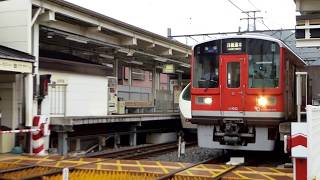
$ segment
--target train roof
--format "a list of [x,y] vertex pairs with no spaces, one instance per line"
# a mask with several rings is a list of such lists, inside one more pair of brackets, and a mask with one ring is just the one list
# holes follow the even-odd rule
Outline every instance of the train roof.
[[272,41],[278,43],[280,47],[284,47],[287,49],[298,58],[303,65],[307,65],[305,61],[296,53],[287,45],[282,41],[278,39],[268,35],[262,34],[255,34],[251,33],[253,34],[238,34],[222,35],[218,37],[215,37],[215,39],[210,40],[195,44],[192,48],[193,50],[194,48],[194,47],[200,44],[217,40],[227,39],[242,38],[247,38],[258,39]]

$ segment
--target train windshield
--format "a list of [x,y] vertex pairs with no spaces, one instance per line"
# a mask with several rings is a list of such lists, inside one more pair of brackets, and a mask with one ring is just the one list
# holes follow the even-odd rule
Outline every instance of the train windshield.
[[248,52],[249,58],[248,60],[249,64],[249,68],[248,82],[249,88],[273,88],[278,87],[279,83],[280,73],[280,49],[279,45],[275,42],[268,41],[264,40],[252,39],[248,39],[247,43],[248,47]]
[[219,88],[219,55],[248,54],[248,75],[244,75],[248,77],[248,88],[275,88],[279,86],[280,74],[280,45],[276,42],[260,39],[246,38],[248,39],[240,38],[234,38],[230,39],[218,40],[197,45],[194,49],[194,56],[195,58],[193,66],[193,87],[198,88]]
[[213,43],[202,45],[204,46],[199,46],[195,48],[195,60],[193,76],[194,81],[193,82],[193,87],[200,88],[217,88],[219,85],[219,71],[218,46],[217,46],[214,41]]

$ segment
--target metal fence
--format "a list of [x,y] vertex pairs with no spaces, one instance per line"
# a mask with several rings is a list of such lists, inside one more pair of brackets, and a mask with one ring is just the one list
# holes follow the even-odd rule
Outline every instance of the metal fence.
[[65,84],[49,84],[48,90],[48,94],[50,101],[50,114],[53,115],[65,116],[66,110],[66,89],[67,85]]
[[[139,101],[152,102],[153,100],[152,88],[135,87],[131,87],[122,85],[118,85],[118,97],[123,101]],[[156,93],[156,97],[154,107],[154,111],[157,112],[164,112],[162,113],[171,112],[178,112],[178,102],[174,102],[174,95],[171,91],[167,90],[157,90]]]
[[152,90],[151,88],[137,87],[131,86],[119,85],[118,88],[118,97],[122,99],[123,100],[129,100],[146,101],[151,101],[152,99]]

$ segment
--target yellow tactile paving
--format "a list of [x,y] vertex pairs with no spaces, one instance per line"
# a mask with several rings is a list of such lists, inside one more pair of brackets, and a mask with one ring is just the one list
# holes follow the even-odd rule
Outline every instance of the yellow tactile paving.
[[[15,164],[26,164],[30,165],[32,164],[40,166],[55,168],[72,167],[76,166],[76,169],[84,170],[80,172],[90,172],[85,170],[95,171],[96,170],[115,172],[120,172],[154,174],[166,174],[179,169],[189,166],[190,163],[167,162],[153,161],[122,160],[94,158],[81,158],[65,159],[60,156],[48,156],[44,157],[22,156],[14,156],[10,157],[8,156],[4,158],[0,158],[0,163]],[[282,179],[292,179],[292,169],[282,169],[266,167],[240,167],[223,177],[223,179],[261,179],[265,180]],[[178,177],[189,177],[194,179],[194,177],[205,178],[210,178],[215,177],[229,170],[232,166],[209,164],[202,164],[176,174]]]

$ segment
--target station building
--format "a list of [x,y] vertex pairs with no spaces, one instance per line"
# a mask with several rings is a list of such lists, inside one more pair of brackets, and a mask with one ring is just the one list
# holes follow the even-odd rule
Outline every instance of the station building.
[[296,11],[300,13],[296,17],[296,31],[295,35],[296,37],[296,47],[300,48],[304,48],[306,50],[302,54],[303,56],[307,56],[305,60],[309,61],[310,66],[307,67],[307,71],[309,76],[315,80],[310,83],[311,89],[310,91],[313,92],[313,97],[312,97],[314,105],[320,105],[320,84],[316,80],[320,75],[320,70],[319,72],[320,64],[320,58],[319,54],[320,40],[320,2],[316,0],[295,0],[296,7]]
[[[12,0],[0,2],[1,7],[0,20],[0,71],[0,97],[1,126],[11,129],[32,127],[32,120],[35,115],[43,115],[50,118],[52,134],[48,146],[58,149],[59,153],[64,154],[73,150],[85,150],[89,147],[95,147],[95,141],[86,141],[91,138],[95,139],[100,148],[111,138],[115,145],[121,144],[119,132],[127,132],[124,139],[131,145],[137,144],[137,131],[142,130],[152,134],[151,129],[158,131],[162,128],[169,127],[165,124],[176,124],[173,129],[163,131],[174,131],[180,122],[177,103],[177,96],[189,77],[189,60],[191,56],[191,47],[176,41],[117,20],[62,0]],[[15,145],[23,144],[25,151],[28,151],[28,135],[22,140],[11,138],[9,150]],[[2,59],[1,48],[13,53]]]

